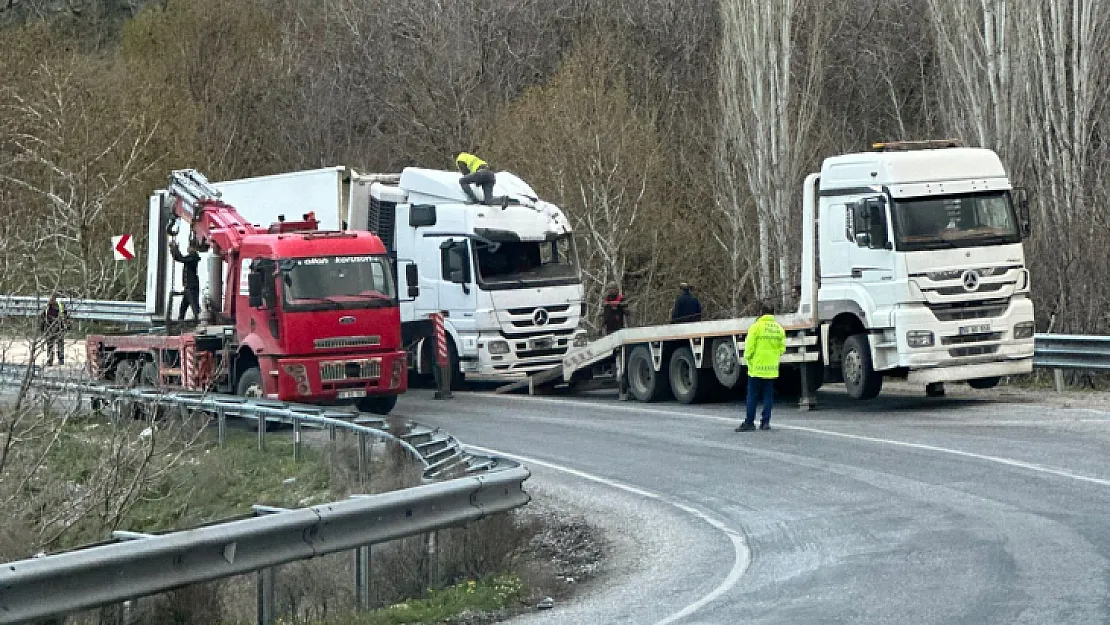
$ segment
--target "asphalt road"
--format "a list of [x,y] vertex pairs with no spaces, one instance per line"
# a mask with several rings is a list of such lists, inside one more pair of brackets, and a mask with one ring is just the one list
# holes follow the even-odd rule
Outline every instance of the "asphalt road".
[[425,390],[405,395],[396,413],[447,429],[464,443],[521,457],[534,472],[526,486],[536,497],[551,497],[577,509],[604,531],[610,543],[606,574],[571,603],[518,619],[522,623],[854,623],[1110,623],[1110,518],[1110,412],[968,398],[928,399],[915,393],[856,404],[834,390],[820,393],[821,410],[803,414],[790,405],[778,406],[770,432],[734,433],[739,407],[727,404],[693,406],[620,402],[608,397],[534,398],[457,392],[454,400],[435,402]]

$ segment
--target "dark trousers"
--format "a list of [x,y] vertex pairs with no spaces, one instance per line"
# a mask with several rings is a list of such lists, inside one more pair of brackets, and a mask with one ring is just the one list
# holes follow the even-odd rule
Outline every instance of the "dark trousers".
[[745,423],[753,425],[756,413],[756,409],[762,394],[763,408],[761,418],[761,424],[769,424],[774,400],[774,379],[766,379],[749,376],[746,401],[746,416]]
[[45,341],[47,357],[47,367],[53,364],[55,353],[56,353],[59,365],[64,364],[64,334],[46,334]]
[[179,306],[179,320],[184,320],[188,309],[192,308],[194,314],[194,318],[199,320],[200,311],[199,296],[199,286],[197,287],[186,287],[183,292],[183,297]]
[[480,169],[472,173],[461,177],[460,184],[463,190],[472,202],[478,203],[479,201],[471,187],[472,184],[478,184],[482,187],[484,196],[484,204],[491,204],[493,201],[493,193],[496,180],[494,172],[489,169]]

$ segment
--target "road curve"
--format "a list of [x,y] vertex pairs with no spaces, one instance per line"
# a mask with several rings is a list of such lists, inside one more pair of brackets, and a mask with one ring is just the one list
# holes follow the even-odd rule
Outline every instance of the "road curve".
[[427,392],[413,391],[403,398],[397,413],[447,429],[464,443],[522,457],[533,471],[530,489],[567,500],[604,529],[613,542],[614,572],[572,604],[520,619],[521,623],[1006,623],[1104,623],[1110,621],[1110,452],[1110,412],[964,398],[886,397],[860,405],[835,392],[821,393],[821,411],[802,414],[789,405],[777,407],[773,432],[733,433],[739,408],[731,404],[697,405],[622,403],[607,397],[533,398],[458,392],[454,400],[434,401]]

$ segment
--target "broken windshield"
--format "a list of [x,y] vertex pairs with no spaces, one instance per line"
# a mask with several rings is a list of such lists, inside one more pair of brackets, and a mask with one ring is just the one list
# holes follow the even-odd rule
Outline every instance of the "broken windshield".
[[548,286],[578,283],[578,273],[575,250],[572,236],[568,234],[549,241],[516,241],[474,246],[480,286],[488,290],[504,289],[525,286]]
[[395,294],[388,258],[383,256],[338,256],[295,259],[283,263],[283,300],[285,309],[300,311],[313,310],[369,308],[392,305]]
[[1021,239],[1008,191],[998,191],[963,195],[916,198],[895,199],[892,208],[897,249],[904,251],[910,251],[1018,243]]

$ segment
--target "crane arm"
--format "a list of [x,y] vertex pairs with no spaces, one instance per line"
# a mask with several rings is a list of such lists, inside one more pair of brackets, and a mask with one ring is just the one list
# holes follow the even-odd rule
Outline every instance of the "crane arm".
[[173,171],[170,176],[168,193],[174,217],[189,221],[193,239],[203,246],[213,245],[221,257],[238,249],[244,237],[258,232],[257,228],[242,217],[234,208],[221,200],[221,192],[212,185],[204,175],[192,169]]

